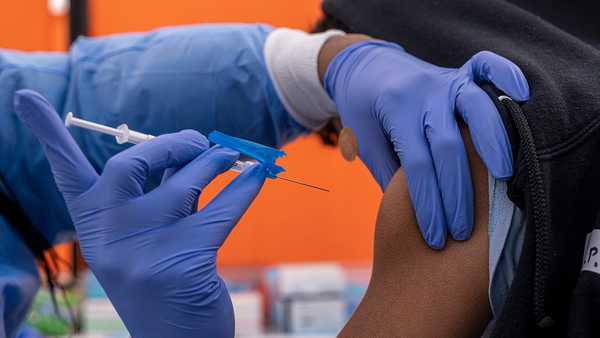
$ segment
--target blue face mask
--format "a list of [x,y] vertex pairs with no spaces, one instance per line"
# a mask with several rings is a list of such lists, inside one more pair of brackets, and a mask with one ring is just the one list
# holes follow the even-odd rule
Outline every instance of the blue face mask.
[[489,246],[489,299],[492,312],[494,316],[498,316],[501,311],[509,292],[509,290],[515,275],[519,257],[520,257],[525,233],[525,218],[523,213],[508,198],[507,191],[508,187],[507,183],[494,179],[490,174],[488,178],[489,194],[489,222],[488,226]]

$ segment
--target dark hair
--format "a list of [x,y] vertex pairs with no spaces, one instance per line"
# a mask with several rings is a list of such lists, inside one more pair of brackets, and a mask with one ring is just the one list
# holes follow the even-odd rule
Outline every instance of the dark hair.
[[315,25],[312,30],[313,33],[317,33],[326,31],[330,29],[336,29],[341,30],[348,33],[352,33],[348,26],[347,26],[340,21],[327,14],[323,14],[325,15],[319,19]]

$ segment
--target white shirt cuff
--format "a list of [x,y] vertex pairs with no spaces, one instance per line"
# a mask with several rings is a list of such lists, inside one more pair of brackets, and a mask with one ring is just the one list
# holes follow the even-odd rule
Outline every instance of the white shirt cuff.
[[316,34],[309,34],[304,31],[281,28],[273,31],[267,38],[264,48],[264,54],[267,68],[277,93],[285,108],[296,121],[309,129],[314,130],[321,128],[328,120],[338,115],[336,111],[334,102],[330,98],[319,80],[318,71],[318,57],[322,45],[332,36],[346,34],[338,30],[329,30],[325,32]]

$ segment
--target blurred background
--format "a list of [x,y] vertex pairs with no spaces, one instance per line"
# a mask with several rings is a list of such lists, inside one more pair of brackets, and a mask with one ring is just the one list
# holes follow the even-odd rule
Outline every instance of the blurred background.
[[[288,155],[280,161],[290,177],[330,189],[327,193],[280,181],[268,181],[261,194],[229,238],[219,257],[220,270],[227,280],[236,309],[236,327],[240,336],[258,336],[270,332],[335,336],[364,292],[369,277],[375,219],[381,193],[365,167],[358,161],[350,163],[344,161],[336,148],[324,146],[317,136],[300,138],[284,148]],[[67,51],[71,42],[79,35],[101,36],[123,32],[146,31],[165,26],[231,22],[264,23],[279,27],[289,27],[310,31],[321,16],[321,0],[172,0],[168,2],[143,0],[20,0],[4,1],[0,15],[0,48],[34,51]],[[86,337],[120,337],[126,335],[108,301],[92,276],[85,271],[85,266],[77,256],[77,245],[69,244],[56,248],[63,262],[58,269],[63,279],[73,279],[73,301],[78,323]],[[30,320],[36,326],[48,322],[40,319],[50,316],[47,295],[40,293],[34,318]],[[233,176],[226,174],[210,186],[199,203],[204,204]],[[62,332],[56,331],[53,335],[61,337]]]

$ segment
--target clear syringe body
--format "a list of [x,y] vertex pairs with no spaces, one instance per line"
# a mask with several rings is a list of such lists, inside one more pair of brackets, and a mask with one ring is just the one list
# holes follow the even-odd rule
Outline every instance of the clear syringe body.
[[[116,128],[111,127],[97,123],[74,117],[70,111],[65,118],[65,127],[76,126],[85,129],[90,130],[109,135],[114,136],[118,144],[126,144],[124,143],[138,144],[155,138],[155,136],[135,131],[128,128],[127,124],[122,124]],[[237,160],[229,170],[240,172],[255,163],[254,162]]]

